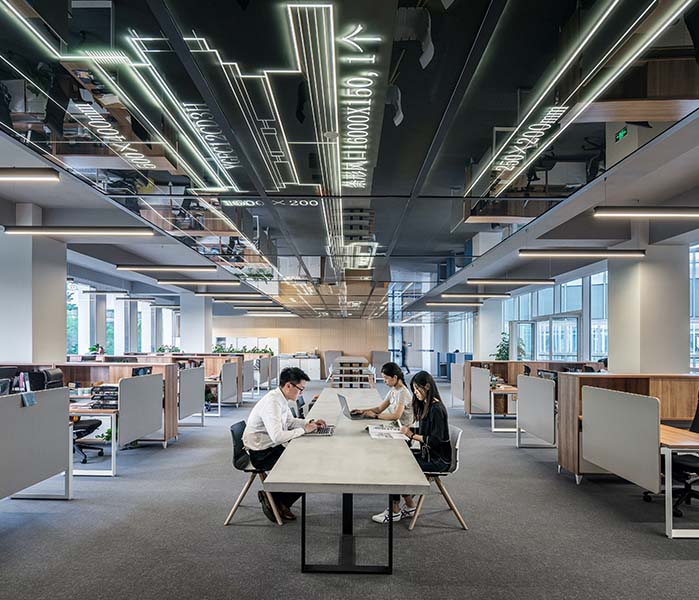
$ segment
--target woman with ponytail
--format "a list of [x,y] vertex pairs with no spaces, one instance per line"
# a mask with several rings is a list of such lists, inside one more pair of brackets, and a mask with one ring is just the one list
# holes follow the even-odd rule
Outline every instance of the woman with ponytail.
[[406,385],[402,369],[394,361],[382,365],[381,372],[384,383],[390,388],[384,400],[379,406],[372,408],[352,411],[353,414],[361,414],[368,418],[377,418],[382,420],[399,421],[401,426],[408,426],[413,425],[412,397]]

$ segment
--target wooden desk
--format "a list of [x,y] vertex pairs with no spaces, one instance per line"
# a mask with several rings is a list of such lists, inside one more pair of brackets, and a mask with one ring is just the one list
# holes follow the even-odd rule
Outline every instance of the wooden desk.
[[[117,463],[116,463],[118,448],[117,438],[118,416],[118,410],[112,409],[93,409],[89,407],[90,403],[71,403],[69,407],[69,413],[73,416],[78,416],[108,418],[111,431],[111,446],[110,469],[73,469],[73,475],[78,476],[90,476],[115,477],[117,473]],[[87,441],[86,437],[81,439]],[[101,440],[94,440],[98,442]]]
[[[496,428],[495,423],[495,415],[496,411],[495,404],[495,396],[499,395],[503,395],[507,397],[517,395],[518,389],[516,386],[508,385],[498,385],[494,388],[490,388],[490,408],[491,432],[502,433],[510,433],[517,432],[516,427],[512,428]],[[504,416],[507,416],[508,412],[508,405],[506,402],[504,409]]]
[[583,475],[602,471],[583,459],[580,447],[581,442],[582,386],[589,386],[655,397],[660,400],[660,420],[692,420],[695,411],[697,394],[699,390],[699,374],[629,374],[607,373],[559,373],[558,377],[557,394],[559,410],[558,419],[558,470],[564,469],[574,474],[579,484]]
[[178,371],[179,367],[175,364],[142,362],[132,363],[80,362],[82,363],[74,363],[56,364],[55,367],[61,369],[64,375],[64,382],[81,382],[81,387],[87,387],[97,382],[116,384],[123,378],[132,377],[132,368],[147,367],[152,367],[152,374],[162,374],[164,383],[163,396],[163,436],[159,438],[148,438],[143,441],[160,441],[165,449],[169,440],[178,438]]
[[699,529],[674,529],[673,524],[672,468],[672,454],[687,452],[699,452],[699,434],[661,424],[660,431],[661,453],[665,461],[665,512],[666,534],[670,539],[681,538],[699,538]]
[[[388,525],[388,565],[357,565],[355,561],[352,516],[353,494],[387,494],[390,500],[397,494],[426,494],[429,490],[429,483],[419,467],[406,443],[400,440],[372,440],[366,431],[367,421],[348,419],[342,414],[336,390],[325,388],[308,415],[314,418],[321,418],[332,424],[336,424],[335,434],[331,437],[302,436],[291,441],[289,445],[264,482],[264,488],[269,491],[302,492],[301,556],[303,572],[392,573],[392,520]],[[306,493],[329,493],[342,495],[343,516],[339,563],[335,565],[308,565],[305,560],[306,542],[305,528],[306,510]],[[338,390],[347,397],[351,409],[378,405],[381,399],[376,389]]]

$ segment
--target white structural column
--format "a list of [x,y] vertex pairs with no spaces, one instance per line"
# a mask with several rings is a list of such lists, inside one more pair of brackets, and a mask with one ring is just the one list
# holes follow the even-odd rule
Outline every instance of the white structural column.
[[87,354],[92,343],[92,332],[94,328],[92,324],[92,319],[94,312],[93,299],[87,294],[83,294],[80,288],[75,295],[75,302],[77,306],[78,316],[78,354]]
[[105,347],[106,345],[106,330],[107,308],[107,301],[105,295],[93,295],[94,309],[94,325],[92,335],[92,343],[98,343]]
[[152,333],[152,314],[151,307],[145,303],[139,303],[141,308],[140,312],[141,316],[141,351],[146,352],[150,352],[153,350],[152,343],[153,338]]
[[123,303],[126,304],[126,311],[128,316],[127,321],[127,337],[126,346],[128,352],[138,352],[138,302],[129,301]]
[[496,351],[497,346],[501,338],[502,322],[502,301],[494,299],[486,300],[475,315],[474,322],[474,331],[473,336],[474,350],[473,355],[475,360],[492,360],[492,356]]
[[180,345],[183,352],[204,353],[211,351],[213,336],[213,304],[211,298],[196,296],[190,293],[180,295],[180,336],[181,340]]
[[127,338],[127,332],[128,310],[127,303],[123,301],[114,301],[114,354],[118,356],[124,354],[127,350],[127,346],[126,342]]
[[650,246],[647,250],[647,256],[641,260],[613,259],[608,260],[608,308],[609,370],[613,372],[640,373],[684,373],[689,371],[689,331],[690,327],[689,298],[689,251],[687,246]]
[[[3,283],[0,288],[0,363],[5,364],[45,362],[49,363],[66,361],[66,243],[39,236],[11,236],[0,232],[0,278]],[[40,210],[31,205],[23,205],[22,209],[17,205],[17,224],[36,225],[41,223]]]
[[163,308],[152,307],[152,314],[151,318],[153,347],[156,350],[163,345]]

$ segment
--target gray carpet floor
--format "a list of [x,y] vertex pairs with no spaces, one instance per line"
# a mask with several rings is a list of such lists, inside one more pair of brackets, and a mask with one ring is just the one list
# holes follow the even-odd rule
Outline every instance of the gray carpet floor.
[[[695,598],[699,574],[699,540],[668,540],[664,535],[662,499],[649,504],[641,501],[639,488],[612,478],[587,479],[578,487],[571,476],[557,475],[555,449],[514,449],[513,434],[490,434],[488,420],[467,420],[459,408],[450,409],[450,422],[464,429],[460,470],[444,481],[471,528],[463,532],[434,488],[416,528],[409,533],[406,523],[397,523],[393,576],[305,575],[300,572],[300,521],[276,527],[262,515],[254,486],[230,527],[221,526],[246,477],[232,468],[229,425],[247,415],[251,404],[241,408],[226,408],[221,419],[210,418],[203,429],[183,429],[179,439],[168,447],[145,446],[120,452],[118,478],[76,478],[73,502],[5,500],[0,503],[0,600],[84,598],[98,599],[351,598],[629,598]],[[309,495],[309,560],[330,562],[336,559],[341,506],[337,496]],[[355,499],[355,528],[361,537],[357,552],[370,562],[384,560],[386,549],[385,530],[368,519],[383,508],[383,498],[367,496]],[[699,527],[699,505],[688,507],[682,525]],[[61,487],[58,479],[41,484],[44,491]]]

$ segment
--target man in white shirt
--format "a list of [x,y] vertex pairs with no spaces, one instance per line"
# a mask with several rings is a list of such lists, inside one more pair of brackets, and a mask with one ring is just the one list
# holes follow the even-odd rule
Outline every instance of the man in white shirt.
[[[289,367],[282,370],[279,376],[279,387],[269,392],[258,401],[249,415],[243,435],[243,443],[255,468],[267,471],[271,470],[283,452],[287,443],[293,439],[328,425],[322,420],[306,422],[292,415],[288,402],[295,402],[305,389],[305,385],[310,379],[304,371],[295,367]],[[273,496],[283,520],[293,520],[297,517],[289,510],[301,493],[275,492]],[[261,502],[264,514],[272,521],[276,523],[274,515],[266,495],[262,492],[258,492],[258,498]]]

